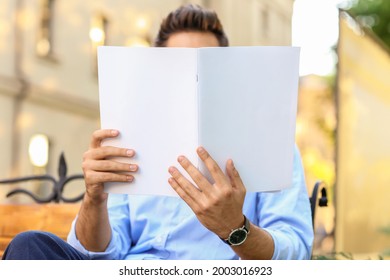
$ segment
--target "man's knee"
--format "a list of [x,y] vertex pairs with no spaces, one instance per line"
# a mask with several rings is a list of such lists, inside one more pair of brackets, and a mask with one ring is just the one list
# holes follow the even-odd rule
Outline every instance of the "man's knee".
[[3,259],[36,260],[41,259],[85,259],[85,257],[83,256],[72,247],[60,238],[51,233],[39,231],[28,231],[16,235],[7,248],[3,255]]
[[17,234],[8,246],[15,246],[20,247],[18,246],[27,247],[38,242],[36,241],[41,242],[48,238],[49,233],[38,231],[28,231]]

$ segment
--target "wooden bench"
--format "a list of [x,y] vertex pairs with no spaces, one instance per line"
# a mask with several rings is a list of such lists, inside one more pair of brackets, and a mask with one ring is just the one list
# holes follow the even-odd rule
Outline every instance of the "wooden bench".
[[22,232],[30,230],[37,230],[50,232],[65,240],[66,239],[72,223],[78,212],[80,204],[60,204],[50,203],[48,204],[6,204],[0,205],[0,259],[3,254],[5,249],[14,236]]
[[[4,204],[0,205],[0,260],[5,249],[12,239],[19,233],[30,230],[37,230],[50,232],[65,240],[69,232],[71,225],[79,210],[80,204],[78,203],[59,203],[35,204]],[[315,184],[310,200],[312,213],[313,228],[314,227],[315,209],[318,201],[320,207],[327,206],[327,199],[325,187],[320,181]],[[317,193],[321,186],[321,198],[318,199]]]

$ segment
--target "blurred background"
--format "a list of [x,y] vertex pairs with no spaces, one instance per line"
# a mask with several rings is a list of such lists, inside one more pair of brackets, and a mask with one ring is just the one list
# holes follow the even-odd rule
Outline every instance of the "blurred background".
[[[64,152],[68,167],[68,175],[80,174],[83,153],[87,150],[91,133],[100,127],[99,118],[96,48],[101,45],[140,46],[147,47],[151,45],[163,16],[183,3],[196,3],[217,11],[232,45],[292,45],[301,47],[300,85],[296,140],[303,158],[309,195],[318,180],[325,182],[328,190],[329,206],[316,209],[314,257],[366,259],[388,258],[390,245],[390,113],[390,1],[380,0],[201,0],[195,1],[173,0],[84,0],[0,0],[0,180],[30,175],[52,174],[56,177],[60,153]],[[19,194],[7,199],[7,193],[17,187],[22,187],[44,197],[51,192],[52,185],[38,181],[19,184],[0,184],[0,204],[33,203],[30,197]],[[75,197],[84,191],[82,181],[74,181],[64,189],[64,197]]]

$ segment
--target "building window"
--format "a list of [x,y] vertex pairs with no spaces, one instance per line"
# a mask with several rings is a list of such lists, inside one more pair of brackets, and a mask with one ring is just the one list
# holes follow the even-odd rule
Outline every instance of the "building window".
[[106,16],[99,14],[101,15],[97,15],[92,18],[91,25],[89,33],[90,41],[91,39],[92,50],[93,66],[93,70],[96,75],[97,71],[97,48],[98,46],[102,46],[107,44],[107,33],[109,21],[108,20]]
[[43,57],[47,57],[53,54],[53,32],[54,10],[55,0],[41,0],[41,12],[39,25],[38,38],[36,46],[36,51],[39,56]]
[[268,7],[266,7],[262,10],[261,15],[261,22],[263,37],[264,39],[268,38],[269,34],[269,16]]
[[106,45],[107,41],[107,35],[108,21],[106,17],[102,15],[98,15],[100,16],[96,16],[92,19],[91,26],[89,34],[92,44],[96,47],[97,46]]

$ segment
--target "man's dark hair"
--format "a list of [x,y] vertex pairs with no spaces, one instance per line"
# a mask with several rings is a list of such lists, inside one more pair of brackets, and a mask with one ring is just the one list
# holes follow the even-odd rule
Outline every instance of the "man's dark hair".
[[228,39],[224,32],[222,25],[216,13],[215,12],[204,8],[198,5],[188,4],[180,7],[174,11],[171,12],[162,22],[156,39],[154,45],[157,47],[165,47],[167,41],[172,34],[184,31],[190,31],[209,32],[215,35],[220,46],[228,46]]

